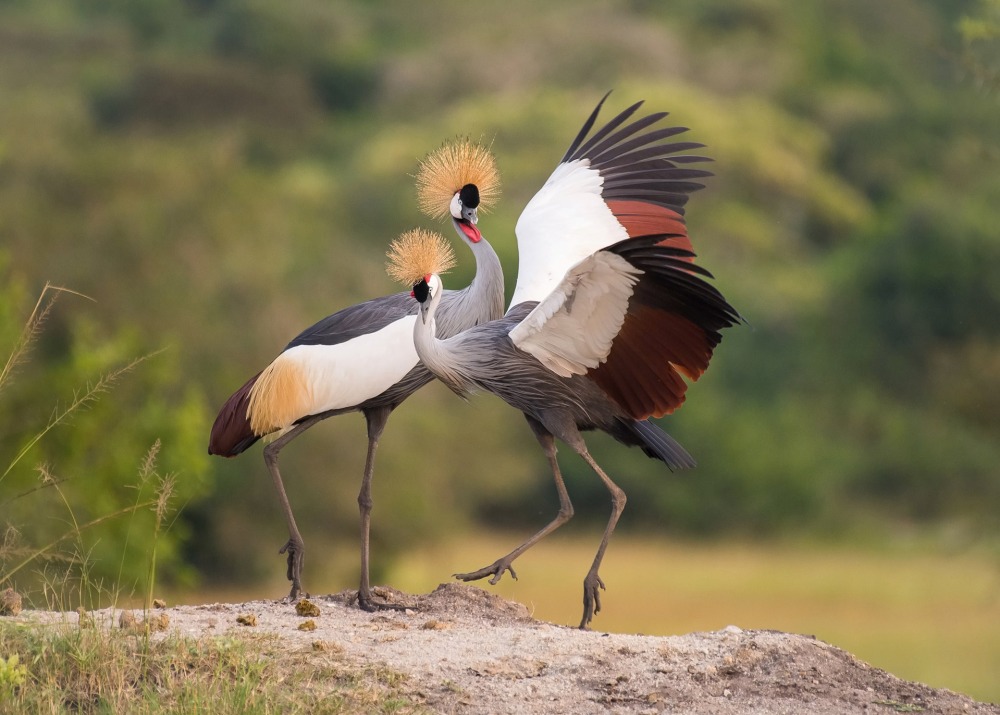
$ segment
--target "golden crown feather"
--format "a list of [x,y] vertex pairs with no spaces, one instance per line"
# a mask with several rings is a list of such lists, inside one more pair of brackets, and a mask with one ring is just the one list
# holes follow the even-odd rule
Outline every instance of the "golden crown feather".
[[429,274],[442,274],[454,267],[456,260],[450,243],[439,233],[418,228],[405,232],[392,242],[386,255],[389,260],[385,267],[391,278],[407,286],[412,286]]
[[480,197],[479,209],[486,213],[500,195],[500,178],[494,155],[483,145],[464,138],[451,141],[444,144],[421,161],[416,178],[419,209],[431,218],[440,219],[450,215],[450,204],[455,194],[468,184],[474,184],[478,189]]

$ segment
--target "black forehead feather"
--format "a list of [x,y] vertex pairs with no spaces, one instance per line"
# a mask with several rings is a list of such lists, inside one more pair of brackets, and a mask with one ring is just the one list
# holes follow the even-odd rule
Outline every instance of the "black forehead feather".
[[480,205],[480,196],[478,187],[474,184],[467,184],[459,191],[459,197],[464,207],[475,209]]
[[414,296],[418,302],[423,303],[429,298],[429,285],[424,279],[414,285],[413,292]]

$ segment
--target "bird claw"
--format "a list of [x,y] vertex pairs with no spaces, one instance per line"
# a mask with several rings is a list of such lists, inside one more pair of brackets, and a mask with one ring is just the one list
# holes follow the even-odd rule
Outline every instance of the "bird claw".
[[369,613],[388,610],[399,611],[405,611],[407,607],[405,605],[376,601],[371,594],[363,594],[359,591],[357,598],[357,602],[360,609]]
[[492,575],[488,582],[492,585],[496,585],[501,579],[504,573],[509,571],[512,578],[516,581],[518,578],[510,562],[505,559],[500,559],[490,565],[471,573],[459,573],[453,574],[453,577],[462,581],[467,582],[481,579],[487,576]]
[[600,590],[606,590],[605,584],[596,573],[589,573],[584,582],[584,597],[583,595],[584,609],[583,616],[579,628],[586,631],[595,614],[600,612],[601,608],[600,597]]
[[298,597],[301,592],[301,576],[303,568],[304,558],[304,545],[291,538],[278,551],[279,555],[287,553],[287,565],[286,578],[293,583],[288,597],[290,602],[294,602]]

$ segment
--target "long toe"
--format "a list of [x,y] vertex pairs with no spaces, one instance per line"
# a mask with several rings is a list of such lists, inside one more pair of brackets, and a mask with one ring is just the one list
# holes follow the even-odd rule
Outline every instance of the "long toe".
[[407,607],[405,605],[388,603],[370,599],[363,599],[359,598],[358,603],[360,608],[367,612],[375,612],[388,610],[399,611],[405,611]]
[[583,614],[579,628],[583,630],[587,629],[595,614],[600,612],[601,608],[600,595],[600,591],[605,589],[605,585],[596,573],[590,573],[585,579],[584,584],[583,605],[584,607]]
[[360,609],[369,612],[374,612],[387,610],[402,611],[406,610],[407,606],[400,604],[396,604],[376,599],[370,591],[366,593],[359,590],[358,597],[358,605]]
[[287,579],[292,582],[289,598],[294,601],[301,592],[301,579],[304,563],[304,547],[302,543],[290,538],[288,542],[279,549],[279,554],[287,554],[286,564],[287,562],[286,575]]
[[473,572],[467,573],[459,573],[453,574],[454,578],[458,579],[464,582],[479,580],[488,576],[491,576],[489,583],[494,586],[500,581],[504,573],[509,571],[513,579],[517,581],[517,576],[511,564],[504,559],[500,559],[492,564]]

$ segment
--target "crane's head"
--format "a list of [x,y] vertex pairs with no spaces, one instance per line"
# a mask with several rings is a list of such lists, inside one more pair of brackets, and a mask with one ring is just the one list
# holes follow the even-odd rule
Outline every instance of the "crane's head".
[[403,234],[393,241],[387,254],[388,259],[387,271],[391,277],[407,286],[412,286],[412,296],[421,304],[420,313],[425,323],[432,299],[442,291],[442,283],[438,274],[446,272],[455,265],[455,257],[451,246],[441,234],[420,229],[414,229]]
[[476,225],[478,221],[478,208],[481,202],[479,189],[476,184],[469,183],[463,186],[459,191],[455,193],[449,205],[449,211],[456,226],[471,242],[476,243],[483,238]]
[[435,297],[441,294],[443,290],[443,284],[440,277],[436,274],[428,274],[419,281],[414,284],[411,294],[420,305],[419,312],[422,321],[426,323]]
[[464,139],[447,143],[422,161],[416,177],[420,209],[431,218],[450,217],[461,236],[473,244],[482,240],[482,235],[477,227],[479,209],[487,210],[500,193],[500,182],[495,160],[490,151],[481,145]]

